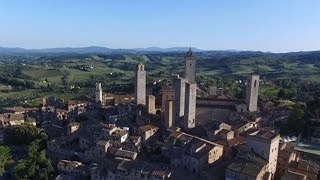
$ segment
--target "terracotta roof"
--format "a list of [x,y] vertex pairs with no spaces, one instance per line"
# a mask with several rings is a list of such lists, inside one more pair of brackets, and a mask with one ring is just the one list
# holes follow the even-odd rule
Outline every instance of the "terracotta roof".
[[173,131],[170,135],[172,137],[177,138],[183,133],[178,131],[177,131]]
[[218,134],[221,135],[225,135],[229,133],[230,131],[231,133],[231,130],[223,129],[219,131]]
[[100,140],[95,144],[99,145],[104,146],[109,143],[109,141],[101,140]]
[[226,147],[232,147],[237,146],[243,144],[247,143],[246,142],[246,138],[241,136],[240,136],[227,140],[223,140],[215,141],[215,143],[222,145]]
[[117,136],[121,137],[129,133],[125,130],[120,129],[122,130],[117,130],[112,133],[111,136]]
[[282,176],[282,180],[305,180],[305,178],[306,176],[301,174],[297,174],[292,172],[284,172],[286,173]]
[[264,139],[271,140],[280,134],[274,132],[268,131],[261,130],[263,131],[259,131],[256,135],[253,136],[258,137]]
[[264,166],[264,165],[246,160],[238,160],[236,161],[231,163],[227,168],[228,170],[236,172],[241,174],[248,175],[252,177],[255,177],[263,170]]
[[67,167],[65,166],[73,167],[75,167],[73,168],[77,167],[83,163],[76,161],[62,160],[58,162],[58,166],[62,166]]
[[144,132],[146,132],[153,129],[160,129],[158,127],[151,125],[145,125],[139,128]]
[[115,155],[119,157],[131,159],[135,159],[137,155],[137,153],[135,152],[124,150],[120,150],[120,149],[116,151]]

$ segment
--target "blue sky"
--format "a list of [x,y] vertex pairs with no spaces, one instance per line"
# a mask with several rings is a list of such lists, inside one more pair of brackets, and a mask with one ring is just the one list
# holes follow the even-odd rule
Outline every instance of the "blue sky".
[[191,46],[211,50],[235,49],[242,50],[255,50],[279,52],[315,50],[320,50],[320,0],[315,0],[0,0],[0,46],[7,47],[41,48],[62,47],[101,46],[115,48],[128,48],[149,47],[153,46],[162,47]]

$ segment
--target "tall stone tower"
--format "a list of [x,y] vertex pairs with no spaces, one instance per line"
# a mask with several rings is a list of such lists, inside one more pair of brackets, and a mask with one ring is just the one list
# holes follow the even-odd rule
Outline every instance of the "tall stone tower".
[[186,80],[190,83],[195,83],[195,65],[196,63],[195,58],[192,51],[191,52],[191,48],[189,48],[189,50],[186,55],[185,60],[185,76]]
[[164,124],[166,128],[169,128],[174,125],[174,123],[173,118],[174,120],[173,111],[173,101],[171,100],[167,100],[165,103],[164,119]]
[[156,114],[155,107],[155,96],[153,95],[147,95],[147,101],[146,99],[147,103],[147,109],[149,114]]
[[259,88],[259,75],[252,75],[248,78],[246,88],[246,103],[250,112],[254,112],[257,111],[258,96]]
[[181,119],[184,115],[185,105],[185,85],[186,81],[184,78],[180,78],[178,77],[173,79],[173,87],[175,92],[174,105],[174,119],[176,126],[179,125],[180,125],[180,121]]
[[185,86],[185,107],[183,124],[183,128],[186,130],[188,130],[194,128],[196,124],[195,122],[196,104],[196,83],[186,83]]
[[174,100],[175,95],[175,91],[172,86],[171,86],[167,84],[163,86],[162,87],[161,91],[162,95],[162,111],[165,111],[165,104],[167,100]]
[[135,90],[135,101],[137,105],[139,104],[146,105],[146,72],[144,68],[145,68],[143,64],[141,63],[140,62],[137,66],[136,73]]
[[100,102],[102,104],[103,99],[102,96],[102,90],[101,83],[96,83],[95,98],[95,102],[98,103]]

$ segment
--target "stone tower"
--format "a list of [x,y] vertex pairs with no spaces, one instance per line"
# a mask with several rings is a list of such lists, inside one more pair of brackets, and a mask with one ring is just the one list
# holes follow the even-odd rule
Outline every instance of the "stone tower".
[[144,68],[145,68],[143,64],[141,63],[140,62],[137,66],[136,73],[135,90],[135,101],[137,105],[139,104],[146,105],[146,72]]
[[174,125],[174,123],[173,118],[174,120],[173,111],[173,101],[171,100],[167,100],[165,103],[164,119],[164,124],[166,128],[169,128]]
[[259,88],[259,75],[252,75],[248,78],[246,88],[246,103],[250,112],[254,112],[257,111],[258,96]]
[[147,104],[147,109],[149,114],[156,114],[155,107],[155,96],[153,95],[147,95],[147,100],[146,98]]
[[184,78],[180,78],[178,77],[173,79],[173,87],[175,92],[174,105],[174,119],[176,126],[180,125],[180,121],[183,116],[184,116],[185,104],[185,85],[186,81]]
[[162,87],[161,91],[162,95],[162,111],[165,111],[165,104],[167,100],[174,100],[175,95],[175,91],[172,86],[171,86],[167,84],[163,86]]
[[95,98],[95,102],[98,103],[102,103],[103,101],[102,94],[102,90],[101,83],[96,83]]
[[186,130],[188,130],[194,128],[196,124],[195,121],[196,103],[196,83],[186,83],[185,86],[185,107],[183,124],[183,128]]
[[195,65],[196,63],[195,58],[192,51],[191,52],[191,48],[189,48],[189,50],[186,55],[185,60],[185,76],[186,80],[190,83],[195,83]]

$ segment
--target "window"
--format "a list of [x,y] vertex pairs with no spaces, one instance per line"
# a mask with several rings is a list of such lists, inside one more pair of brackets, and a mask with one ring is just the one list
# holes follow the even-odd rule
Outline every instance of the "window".
[[255,80],[254,83],[254,87],[258,86],[257,85],[257,80]]

